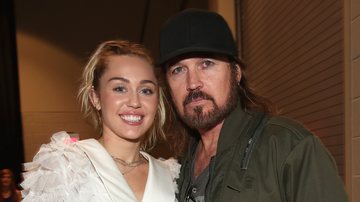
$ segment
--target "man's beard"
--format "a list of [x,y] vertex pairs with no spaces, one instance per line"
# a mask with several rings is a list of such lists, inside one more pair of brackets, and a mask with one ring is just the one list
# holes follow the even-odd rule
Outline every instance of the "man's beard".
[[[213,98],[209,95],[201,91],[193,91],[188,94],[183,103],[184,110],[184,114],[179,113],[181,118],[184,123],[191,128],[196,129],[203,129],[207,130],[212,128],[223,121],[233,110],[238,104],[239,95],[238,92],[238,85],[235,77],[233,76],[230,83],[230,90],[228,94],[226,102],[222,106],[218,106]],[[213,104],[213,109],[207,112],[203,112],[203,106],[197,106],[189,110],[186,109],[186,105],[190,103],[193,99],[200,98],[211,101]]]

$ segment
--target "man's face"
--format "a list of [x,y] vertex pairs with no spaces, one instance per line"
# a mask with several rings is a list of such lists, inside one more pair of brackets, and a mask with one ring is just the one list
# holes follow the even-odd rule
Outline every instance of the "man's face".
[[227,58],[223,57],[211,57],[197,56],[195,57],[180,59],[168,66],[166,76],[169,86],[174,104],[178,113],[182,119],[189,127],[200,130],[206,130],[210,129],[223,121],[226,116],[234,109],[237,104],[238,97],[237,84],[239,83],[241,76],[241,72],[239,67],[234,71],[232,71]]

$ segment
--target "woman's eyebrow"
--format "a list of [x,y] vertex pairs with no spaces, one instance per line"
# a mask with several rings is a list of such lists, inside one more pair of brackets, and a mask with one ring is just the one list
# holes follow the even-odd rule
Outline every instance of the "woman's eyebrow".
[[[119,80],[127,83],[131,83],[129,82],[131,81],[123,77],[113,77],[108,80],[109,82],[115,80]],[[150,83],[154,85],[155,86],[157,86],[157,83],[152,80],[142,80],[141,79],[140,84],[145,84]]]
[[129,83],[131,82],[127,79],[123,77],[113,77],[109,79],[108,82],[115,80],[120,80],[127,83]]

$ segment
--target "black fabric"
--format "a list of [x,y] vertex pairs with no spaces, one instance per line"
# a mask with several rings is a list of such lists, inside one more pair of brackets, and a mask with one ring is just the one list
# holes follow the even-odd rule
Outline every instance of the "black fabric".
[[22,127],[20,111],[19,86],[17,61],[16,42],[14,11],[13,1],[9,0],[1,0],[0,11],[0,28],[1,26],[0,34],[0,96],[0,134],[1,138],[0,143],[0,168],[9,168],[13,170],[18,181],[19,181],[19,175],[22,167],[21,164],[24,160],[22,133]]
[[163,66],[163,64],[174,58],[185,54],[194,53],[206,53],[221,54],[233,57],[236,61],[238,59],[237,54],[237,46],[230,29],[228,25],[221,15],[216,13],[198,9],[186,9],[168,20],[161,29],[160,38],[160,55],[159,66]]

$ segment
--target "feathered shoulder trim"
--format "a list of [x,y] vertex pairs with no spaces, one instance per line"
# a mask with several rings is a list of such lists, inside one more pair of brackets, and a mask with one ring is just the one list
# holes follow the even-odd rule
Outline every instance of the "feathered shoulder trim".
[[165,159],[161,158],[157,159],[168,168],[173,181],[173,185],[175,189],[175,192],[178,193],[177,178],[178,180],[179,176],[181,165],[179,164],[177,159],[173,158]]
[[94,169],[91,163],[84,152],[79,149],[67,133],[62,131],[54,134],[51,139],[50,143],[42,145],[40,149],[31,162],[24,164],[25,173],[23,173],[24,181],[20,184],[23,189],[22,193],[24,202],[33,201],[39,202],[44,201],[100,201],[106,201],[107,196],[102,185],[99,178]]

